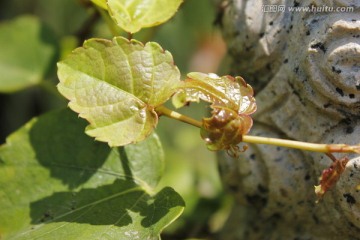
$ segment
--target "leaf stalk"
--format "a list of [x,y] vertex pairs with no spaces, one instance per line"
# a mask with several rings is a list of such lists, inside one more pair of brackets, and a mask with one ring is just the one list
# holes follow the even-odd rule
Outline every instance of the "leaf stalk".
[[[344,144],[325,144],[311,143],[292,140],[274,138],[248,135],[243,135],[242,142],[257,144],[262,144],[273,145],[283,147],[291,148],[308,151],[324,153],[331,153],[335,152],[348,153],[360,153],[360,145],[351,146]],[[194,119],[169,109],[164,106],[158,106],[155,110],[159,115],[163,115],[189,124],[199,128],[201,128],[203,123]]]
[[162,105],[158,107],[154,110],[158,113],[159,116],[163,115],[173,119],[178,120],[183,122],[194,126],[200,128],[202,127],[202,122],[196,120],[185,115],[179,113],[175,111],[169,109]]

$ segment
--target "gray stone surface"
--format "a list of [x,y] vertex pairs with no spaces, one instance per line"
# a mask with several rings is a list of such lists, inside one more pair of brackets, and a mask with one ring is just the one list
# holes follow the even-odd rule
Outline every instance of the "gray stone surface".
[[[255,123],[250,134],[322,143],[337,143],[360,144],[360,0],[342,0],[332,1],[310,0],[298,1],[277,0],[251,1],[233,0],[223,4],[224,15],[222,19],[223,33],[233,60],[233,74],[242,76],[255,88],[258,110],[254,115]],[[223,181],[236,198],[236,205],[220,239],[360,239],[360,192],[358,186],[360,182],[360,158],[356,155],[349,155],[350,159],[342,176],[334,188],[326,194],[320,203],[316,204],[314,189],[322,170],[330,166],[331,160],[323,154],[313,153],[262,145],[252,146],[238,159],[233,159],[224,154],[219,154],[219,162]],[[304,11],[290,12],[289,7],[317,7],[317,11],[309,12]],[[285,11],[271,11],[264,5],[284,5]],[[338,7],[353,7],[353,11],[344,12],[336,11]],[[326,9],[320,7],[333,7],[333,11]],[[344,155],[335,154],[338,158]]]

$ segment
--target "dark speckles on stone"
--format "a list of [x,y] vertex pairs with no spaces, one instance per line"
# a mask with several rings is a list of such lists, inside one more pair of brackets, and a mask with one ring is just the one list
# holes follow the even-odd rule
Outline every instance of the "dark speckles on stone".
[[350,20],[353,22],[354,22],[358,21],[355,19]]
[[349,94],[349,98],[353,99],[354,97],[355,99],[355,95],[353,94]]
[[306,202],[302,200],[300,201],[298,201],[297,203],[298,205],[302,205]]
[[347,125],[351,125],[352,123],[352,119],[350,118],[346,118],[341,121],[341,122]]
[[318,21],[318,19],[313,19],[311,22],[311,24],[317,23]]
[[249,156],[251,160],[255,160],[256,159],[256,155],[254,153]]
[[250,51],[252,48],[252,46],[249,46],[245,48],[246,51]]
[[310,47],[314,49],[319,49],[325,53],[327,49],[325,47],[323,43],[319,42],[318,43],[312,44]]
[[342,89],[337,87],[335,88],[337,89],[335,89],[337,93],[341,95],[343,98],[344,94],[344,93]]
[[360,84],[358,85],[356,85],[356,88],[359,92],[360,90]]
[[267,193],[268,191],[268,189],[260,184],[257,186],[258,191],[261,193]]
[[315,223],[318,224],[320,223],[320,221],[318,217],[314,214],[313,213],[312,217]]
[[340,69],[336,69],[335,66],[332,66],[332,71],[338,74],[340,74],[342,71]]
[[358,166],[355,162],[354,165],[353,165],[356,170],[358,167]]
[[271,27],[273,25],[273,21],[270,21],[269,24]]
[[[349,226],[352,228],[358,229],[359,228],[352,223],[353,222],[348,222]],[[357,218],[357,220],[358,220],[358,219]]]
[[286,59],[282,62],[285,64],[288,63],[288,59]]
[[294,7],[296,7],[300,6],[300,2],[294,1]]
[[311,176],[308,174],[306,174],[304,178],[305,182],[306,181],[310,180]]
[[348,126],[347,128],[346,126],[345,132],[346,134],[350,134],[354,132],[354,128],[350,126]]
[[356,203],[356,199],[349,193],[345,193],[344,195],[343,193],[344,198],[346,199],[347,203],[351,204],[355,204]]
[[331,106],[331,104],[329,103],[327,103],[322,106],[325,108],[327,108]]
[[287,198],[288,196],[288,191],[287,193],[286,189],[280,188],[279,190],[282,197]]
[[261,38],[266,34],[263,32],[261,32],[259,35],[260,39]]
[[269,218],[276,219],[281,219],[282,217],[280,213],[275,213]]
[[298,73],[299,67],[295,67],[294,70],[295,73]]
[[261,196],[255,195],[246,195],[246,198],[247,202],[254,206],[258,208],[260,208],[266,205],[267,203],[267,199]]
[[306,33],[307,36],[311,35],[310,34],[310,30],[307,30]]

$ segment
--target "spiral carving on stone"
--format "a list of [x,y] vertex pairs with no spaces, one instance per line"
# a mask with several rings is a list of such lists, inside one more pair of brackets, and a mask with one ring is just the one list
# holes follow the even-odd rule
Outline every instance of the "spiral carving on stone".
[[321,25],[318,32],[313,37],[314,41],[309,44],[308,49],[307,67],[306,68],[308,78],[313,89],[314,89],[324,97],[328,99],[331,103],[339,104],[348,107],[353,107],[360,111],[360,20],[355,14],[346,16],[340,15],[330,16],[324,20],[327,24]]

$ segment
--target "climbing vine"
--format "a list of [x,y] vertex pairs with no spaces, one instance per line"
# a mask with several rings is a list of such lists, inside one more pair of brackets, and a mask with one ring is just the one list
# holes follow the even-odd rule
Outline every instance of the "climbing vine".
[[[326,154],[333,162],[329,168],[324,170],[315,192],[319,200],[337,183],[349,159],[345,156],[337,160],[331,153],[360,153],[360,145],[351,146],[343,144],[318,144],[248,135],[253,123],[252,115],[256,110],[256,99],[252,88],[242,77],[199,72],[181,73],[171,53],[151,39],[152,32],[148,35],[149,41],[141,41],[134,39],[135,34],[145,28],[153,29],[172,18],[184,0],[90,0],[85,2],[87,7],[93,11],[90,23],[99,17],[103,19],[113,36],[108,39],[86,37],[88,28],[87,23],[80,33],[80,39],[86,39],[82,45],[71,52],[63,51],[60,55],[52,44],[57,38],[51,37],[44,42],[40,33],[47,33],[45,28],[40,30],[39,21],[32,17],[22,17],[8,25],[0,26],[7,37],[0,37],[0,47],[5,46],[11,37],[19,45],[27,42],[15,34],[29,32],[30,39],[35,38],[31,48],[26,44],[13,48],[21,50],[20,72],[5,74],[10,80],[0,82],[0,90],[7,93],[38,84],[62,99],[67,98],[69,109],[55,111],[33,119],[7,138],[6,144],[0,146],[0,239],[49,239],[55,236],[60,239],[159,239],[161,232],[183,212],[185,204],[181,196],[170,187],[159,188],[158,183],[164,172],[164,157],[161,144],[155,132],[159,122],[166,117],[198,127],[205,146],[211,151],[226,151],[230,157],[237,159],[248,146],[239,147],[239,143],[267,144]],[[199,119],[179,113],[177,109],[192,106],[201,100],[209,106],[209,115]],[[53,89],[43,79],[56,54],[63,58],[57,63],[57,89]],[[16,62],[20,54],[15,54],[11,57],[0,57],[6,64]],[[69,37],[63,44],[70,44],[72,50],[76,46]],[[7,47],[3,49],[6,56],[12,49]],[[11,81],[12,77],[18,77],[23,81]],[[34,56],[40,56],[43,61],[38,61]],[[12,73],[12,67],[3,69]]]
[[[180,73],[170,53],[154,42],[149,42],[144,45],[136,40],[116,36],[112,41],[101,39],[91,39],[86,41],[82,47],[77,49],[66,59],[58,64],[58,74],[60,81],[58,88],[61,94],[70,100],[69,107],[79,113],[80,117],[85,118],[90,124],[86,129],[86,133],[100,141],[106,142],[111,146],[121,146],[142,141],[153,131],[162,115],[185,122],[200,128],[200,133],[209,150],[227,150],[231,156],[237,157],[241,151],[237,144],[244,142],[275,145],[325,153],[330,156],[334,163],[322,175],[319,186],[316,186],[316,193],[320,198],[336,183],[344,169],[346,162],[346,158],[338,160],[331,155],[332,152],[351,152],[360,153],[360,146],[350,146],[343,144],[318,144],[260,137],[247,135],[252,126],[253,122],[250,115],[256,111],[256,103],[251,86],[241,77],[224,76],[220,77],[212,73],[189,73],[184,81],[180,81]],[[116,23],[125,30],[131,33],[138,31],[143,27],[152,26],[156,21],[151,18],[147,19],[143,10],[151,2],[160,4],[161,1],[143,1],[136,4],[133,0],[123,4],[107,1],[106,8]],[[211,116],[198,121],[178,113],[165,107],[164,103],[173,96],[174,106],[178,108],[201,100],[211,103]],[[164,14],[157,23],[166,21],[169,15],[174,14],[179,4],[174,2],[174,6],[159,14]],[[132,15],[131,8],[139,10],[140,22],[136,17],[127,18]]]

